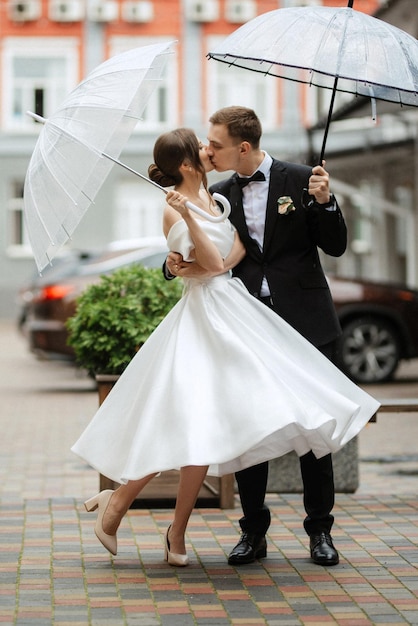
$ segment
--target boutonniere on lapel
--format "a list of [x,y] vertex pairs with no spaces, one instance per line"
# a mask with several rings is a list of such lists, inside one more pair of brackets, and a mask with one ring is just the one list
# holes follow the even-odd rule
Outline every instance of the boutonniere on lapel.
[[277,200],[278,208],[278,213],[281,215],[287,215],[293,211],[295,211],[295,207],[292,198],[289,196],[282,196]]

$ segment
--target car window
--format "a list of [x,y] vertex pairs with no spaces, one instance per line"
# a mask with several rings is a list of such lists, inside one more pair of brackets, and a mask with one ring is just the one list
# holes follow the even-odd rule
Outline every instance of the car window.
[[115,257],[99,263],[95,263],[84,266],[80,268],[80,275],[84,276],[105,274],[110,273],[119,268],[131,265],[138,263],[147,267],[152,268],[161,267],[168,253],[168,249],[164,248],[157,250],[135,250]]
[[64,278],[79,274],[79,268],[90,263],[95,263],[99,258],[99,252],[82,252],[76,251],[54,258],[50,265],[46,266],[41,273],[35,270],[27,283],[34,286],[54,283]]
[[144,258],[140,262],[144,267],[149,268],[161,268],[165,260],[168,253],[168,249],[167,251],[156,253]]

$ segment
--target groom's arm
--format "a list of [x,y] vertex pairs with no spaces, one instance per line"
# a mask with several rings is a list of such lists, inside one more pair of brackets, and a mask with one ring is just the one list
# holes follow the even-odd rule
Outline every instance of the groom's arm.
[[182,255],[174,252],[170,252],[163,264],[162,269],[163,274],[166,280],[172,280],[178,276],[190,278],[207,278],[216,275],[214,272],[211,272],[199,265],[196,261],[190,262],[184,261]]
[[222,270],[217,272],[209,271],[199,265],[196,261],[190,262],[184,261],[181,254],[174,252],[169,253],[163,265],[162,269],[164,276],[167,280],[171,280],[177,276],[188,278],[209,278],[227,272],[235,267],[246,255],[246,251],[237,234],[230,253],[224,260],[224,266]]
[[166,258],[163,264],[162,269],[163,275],[166,280],[172,280],[176,277],[174,275],[169,272],[167,265],[167,258]]
[[[184,267],[192,264],[190,263],[186,263],[180,253],[172,252],[170,251],[163,264],[162,269],[163,274],[165,279],[170,280],[174,279],[178,274],[178,270],[180,267]],[[197,263],[193,263],[195,265]]]

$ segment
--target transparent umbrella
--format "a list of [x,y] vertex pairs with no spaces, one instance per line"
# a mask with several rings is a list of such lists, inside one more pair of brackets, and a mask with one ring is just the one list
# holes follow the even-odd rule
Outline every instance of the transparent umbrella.
[[[161,79],[164,66],[172,49],[173,42],[166,42],[133,49],[113,57],[96,68],[69,95],[58,110],[48,120],[29,112],[37,120],[44,124],[32,155],[25,178],[24,197],[24,213],[29,237],[39,272],[51,261],[62,245],[68,241],[100,189],[115,163],[119,164],[167,193],[163,188],[118,160],[122,150],[142,115],[151,95]],[[227,211],[214,220],[225,219]],[[195,210],[199,207],[190,206]]]
[[407,33],[383,21],[353,9],[354,0],[349,0],[347,8],[337,8],[317,6],[285,8],[267,12],[251,20],[235,31],[213,50],[209,52],[208,57],[229,65],[330,89],[332,93],[319,163],[323,160],[336,91],[340,91],[371,98],[373,103],[377,99],[390,101],[405,105],[418,106],[418,40]]

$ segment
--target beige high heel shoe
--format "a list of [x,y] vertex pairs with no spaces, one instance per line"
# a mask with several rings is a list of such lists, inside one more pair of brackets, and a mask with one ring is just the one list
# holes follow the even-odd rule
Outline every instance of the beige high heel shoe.
[[116,555],[117,553],[117,539],[116,535],[109,535],[103,531],[103,517],[106,511],[111,498],[114,492],[113,490],[105,490],[91,498],[84,503],[85,507],[88,512],[94,511],[98,508],[98,513],[94,529],[97,537],[102,544],[111,554]]
[[169,529],[170,531],[171,525],[166,532],[165,539],[165,545],[164,558],[170,565],[182,567],[189,565],[189,559],[187,555],[172,553],[170,550],[170,545],[168,537]]

